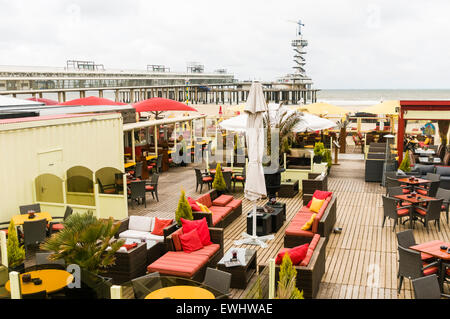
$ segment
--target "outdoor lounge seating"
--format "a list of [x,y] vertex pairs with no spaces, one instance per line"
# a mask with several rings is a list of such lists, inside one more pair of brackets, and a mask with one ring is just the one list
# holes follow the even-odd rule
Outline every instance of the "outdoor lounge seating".
[[429,173],[437,174],[439,175],[440,185],[439,187],[446,189],[450,189],[450,166],[432,165],[427,165],[417,164],[410,170],[412,171],[407,174],[409,175],[413,175],[419,178],[423,178],[426,179],[426,175]]
[[284,247],[291,248],[303,244],[311,242],[311,241],[315,234],[319,234],[321,237],[325,237],[327,241],[336,221],[336,212],[337,200],[335,196],[331,195],[326,198],[318,213],[314,218],[311,228],[308,230],[302,230],[302,228],[312,217],[313,213],[307,206],[304,197],[304,205],[296,215],[292,219],[285,231],[284,243]]
[[193,211],[193,216],[195,220],[204,218],[205,216],[209,227],[213,227],[224,228],[226,227],[242,214],[242,200],[235,199],[230,195],[222,195],[218,196],[217,190],[213,190],[198,198],[196,201],[208,207],[211,212],[212,213],[196,211]]
[[314,191],[318,190],[327,191],[328,189],[328,176],[327,174],[323,174],[309,173],[308,175],[308,179],[302,180],[302,186],[303,196],[304,202],[308,202],[312,199]]
[[174,224],[169,226],[164,229],[164,236],[155,235],[151,233],[154,229],[155,223],[155,217],[139,216],[131,216],[123,220],[122,219],[118,232],[117,230],[116,238],[128,238],[141,240],[150,240],[155,241],[160,243],[164,243],[165,237],[175,230]]
[[204,278],[206,267],[210,267],[215,268],[217,263],[223,256],[223,230],[218,228],[211,228],[210,226],[209,231],[212,244],[195,251],[188,253],[183,251],[181,245],[180,236],[183,235],[183,229],[180,228],[167,237],[166,240],[168,252],[147,267],[147,273],[159,272],[162,275],[176,276],[191,279],[198,281],[202,281]]
[[121,284],[128,281],[132,280],[134,278],[139,277],[145,275],[146,271],[147,261],[147,251],[145,243],[139,243],[136,247],[126,251],[118,250],[115,254],[115,264],[108,268],[104,276],[112,278],[114,284]]
[[[309,245],[306,256],[299,265],[294,266],[297,272],[296,286],[301,292],[303,289],[303,294],[305,298],[315,298],[319,290],[319,286],[322,278],[325,272],[325,261],[326,239],[317,234],[313,236],[313,237]],[[275,275],[276,273],[276,284],[279,280],[280,265],[276,265]],[[282,248],[279,253],[287,250],[286,248]]]

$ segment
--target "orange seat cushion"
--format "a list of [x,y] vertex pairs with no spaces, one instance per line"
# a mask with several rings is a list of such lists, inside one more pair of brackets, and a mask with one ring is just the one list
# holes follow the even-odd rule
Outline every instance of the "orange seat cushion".
[[401,217],[409,215],[409,209],[407,208],[402,208],[404,209],[398,209],[397,211],[397,215],[399,216],[403,216]]
[[59,231],[63,229],[64,229],[64,225],[59,223],[55,224],[52,225],[52,230],[55,231]]
[[233,196],[227,195],[221,195],[212,202],[212,205],[216,206],[220,206],[224,207],[225,206],[233,200]]
[[203,182],[209,182],[213,181],[213,178],[209,176],[205,177],[202,178]]
[[426,195],[429,193],[425,190],[419,189],[417,189],[417,193],[421,194],[422,195]]
[[145,188],[146,191],[150,191],[154,190],[154,186],[146,185]]
[[[423,271],[424,275],[426,276],[430,275],[435,274],[438,272],[438,268],[437,266],[433,266],[433,267],[428,268]],[[424,267],[428,264],[424,263],[423,262],[423,267]]]
[[165,275],[178,276],[188,278],[192,277],[208,262],[209,258],[206,254],[187,253],[180,251],[175,252],[169,251],[161,257],[147,267],[147,272],[158,272]]
[[423,216],[425,216],[427,212],[426,211],[421,209],[421,208],[416,207],[415,211],[419,214]]

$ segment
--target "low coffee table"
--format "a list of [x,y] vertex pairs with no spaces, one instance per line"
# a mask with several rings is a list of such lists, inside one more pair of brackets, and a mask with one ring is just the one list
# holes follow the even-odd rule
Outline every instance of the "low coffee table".
[[290,181],[281,181],[280,187],[278,191],[278,196],[281,197],[294,197],[298,194],[299,190],[299,181],[297,180],[292,180]]
[[[270,234],[272,231],[272,214],[264,213],[257,212],[256,223],[256,228],[257,236],[262,236]],[[253,235],[253,209],[251,209],[247,216],[247,233],[251,235]]]
[[286,205],[285,203],[277,202],[275,204],[271,204],[269,200],[266,204],[266,205],[271,207],[275,210],[270,214],[272,218],[271,225],[272,223],[272,232],[275,233],[282,227],[284,222],[286,219]]
[[[218,262],[217,267],[219,270],[227,272],[232,275],[230,287],[232,288],[245,289],[252,276],[256,272],[257,262],[256,264],[257,251],[253,249],[245,248],[236,248],[232,247],[227,251],[222,259]],[[238,252],[238,260],[241,261],[241,265],[230,267],[226,267],[225,262],[230,260],[232,257],[232,253],[234,250]]]

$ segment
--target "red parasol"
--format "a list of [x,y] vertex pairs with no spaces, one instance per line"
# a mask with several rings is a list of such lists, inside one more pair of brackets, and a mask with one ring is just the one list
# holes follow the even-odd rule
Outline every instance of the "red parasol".
[[145,100],[136,103],[132,105],[136,110],[136,112],[153,112],[174,111],[193,111],[197,112],[197,110],[183,103],[174,100],[156,97]]
[[95,97],[93,96],[88,96],[90,97],[76,99],[68,101],[59,104],[57,105],[68,106],[89,106],[104,105],[108,106],[109,105],[127,105],[127,103],[117,102],[104,98]]
[[57,105],[58,103],[59,102],[54,100],[43,98],[37,98],[34,97],[26,99],[28,100],[38,102],[44,103],[46,105]]

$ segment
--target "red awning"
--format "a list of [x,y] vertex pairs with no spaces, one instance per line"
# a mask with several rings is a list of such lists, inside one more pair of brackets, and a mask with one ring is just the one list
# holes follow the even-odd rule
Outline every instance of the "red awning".
[[59,104],[57,105],[66,106],[87,106],[106,105],[127,105],[127,103],[117,102],[104,98],[95,97],[93,96],[88,96],[90,97],[76,99],[68,101]]
[[153,98],[138,102],[133,105],[137,112],[153,112],[174,111],[193,111],[197,112],[197,110],[183,103],[174,100],[162,98],[155,97]]
[[58,103],[59,102],[54,100],[43,98],[38,98],[32,97],[34,98],[28,98],[27,100],[43,103],[46,105],[57,105]]

